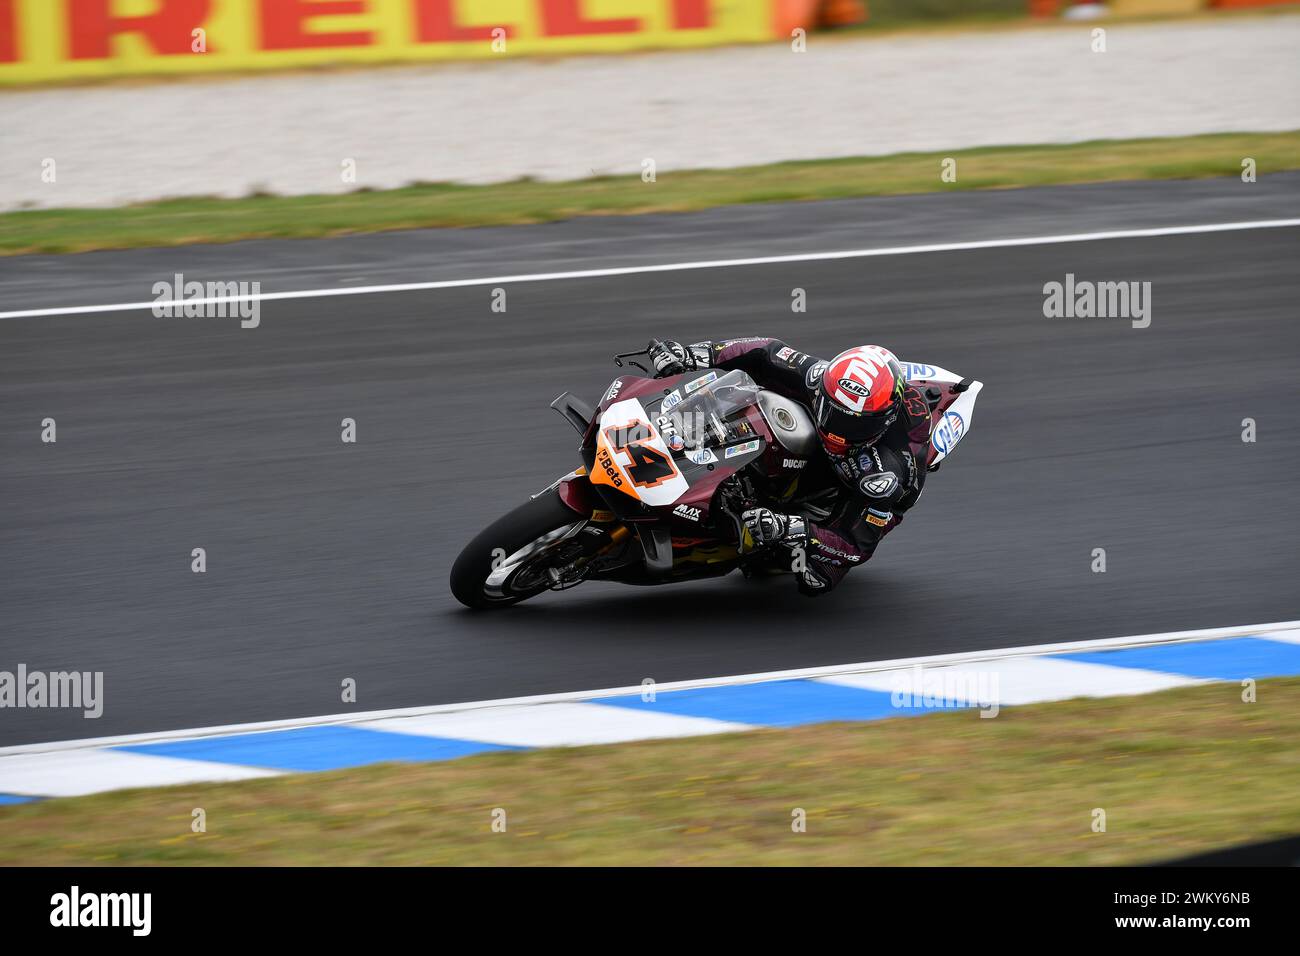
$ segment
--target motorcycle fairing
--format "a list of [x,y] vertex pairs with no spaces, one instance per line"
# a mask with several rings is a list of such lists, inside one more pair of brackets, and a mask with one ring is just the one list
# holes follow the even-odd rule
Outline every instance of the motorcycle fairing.
[[674,461],[672,453],[639,400],[632,398],[617,401],[603,411],[596,437],[595,463],[591,473],[592,483],[608,485],[652,507],[673,504],[690,486]]
[[946,458],[970,429],[973,419],[973,411],[976,399],[983,386],[979,381],[969,381],[965,388],[959,388],[966,379],[943,368],[920,363],[899,362],[908,381],[923,391],[930,385],[941,388],[941,397],[931,414],[931,429],[926,466],[933,467]]
[[[771,442],[771,435],[757,408],[758,386],[743,372],[710,370],[656,381],[627,375],[609,386],[598,413],[590,481],[609,487],[650,507],[682,503],[698,507],[706,503],[719,482],[758,457]],[[698,412],[692,422],[715,421],[714,433],[671,448],[663,433],[665,415],[681,420]]]

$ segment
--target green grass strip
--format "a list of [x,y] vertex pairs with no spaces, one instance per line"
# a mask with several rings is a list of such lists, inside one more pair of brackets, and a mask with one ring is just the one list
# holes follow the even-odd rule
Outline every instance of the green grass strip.
[[[294,197],[252,196],[240,199],[184,198],[109,209],[30,210],[0,215],[0,254],[50,253],[221,242],[258,238],[302,238],[432,227],[465,227],[549,222],[583,216],[687,211],[747,203],[786,202],[1123,180],[1150,180],[1240,176],[1244,157],[1254,158],[1259,174],[1300,168],[1300,131],[1280,133],[1229,134],[1046,146],[1015,146],[778,164],[734,169],[662,172],[655,183],[643,183],[639,174],[564,182],[517,181],[484,186],[421,184],[399,189]],[[950,156],[958,161],[956,182],[941,181],[942,161]]]
[[[836,724],[594,747],[489,753],[443,763],[390,765],[231,783],[136,790],[0,808],[0,864],[617,864],[644,865],[723,864],[1134,864],[1300,833],[1300,678],[1259,681],[1256,703],[1243,703],[1241,685],[1223,682],[1148,695],[1004,708],[994,720],[961,710],[862,724]],[[191,832],[193,809],[206,811],[206,833]],[[806,812],[806,833],[792,832],[792,812]],[[494,809],[505,810],[506,832],[492,832]],[[1105,810],[1106,832],[1092,829],[1096,809]]]

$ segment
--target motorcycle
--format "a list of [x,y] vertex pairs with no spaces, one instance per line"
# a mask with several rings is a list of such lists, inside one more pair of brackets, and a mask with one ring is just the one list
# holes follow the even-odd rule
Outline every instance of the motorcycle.
[[[798,485],[802,470],[821,450],[821,441],[808,411],[799,403],[762,387],[741,370],[704,369],[657,379],[634,356],[647,356],[658,343],[652,339],[646,349],[615,355],[616,367],[635,366],[645,375],[624,374],[609,385],[596,408],[565,391],[550,405],[581,434],[580,465],[482,531],[462,551],[451,569],[450,588],[460,603],[476,609],[506,607],[545,592],[566,590],[590,579],[653,586],[721,575],[739,569],[748,574],[766,566],[770,555],[744,549],[743,511],[755,507],[825,519],[838,490],[828,487],[804,493]],[[900,363],[907,380],[923,394],[930,409],[931,431],[925,465],[934,472],[968,432],[981,383],[931,365]]]

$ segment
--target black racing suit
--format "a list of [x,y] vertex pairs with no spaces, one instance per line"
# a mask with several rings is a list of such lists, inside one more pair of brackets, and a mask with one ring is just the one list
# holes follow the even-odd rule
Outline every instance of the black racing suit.
[[[853,566],[867,562],[881,539],[901,521],[902,514],[915,504],[923,488],[930,427],[929,405],[918,389],[909,385],[904,389],[903,406],[897,419],[874,444],[852,447],[843,455],[828,453],[809,463],[801,477],[792,510],[805,518],[807,532],[806,559],[796,573],[800,591],[811,597],[829,592]],[[811,410],[818,382],[827,362],[772,338],[756,337],[697,343],[686,347],[687,361],[699,368],[741,369],[763,387],[784,395]]]

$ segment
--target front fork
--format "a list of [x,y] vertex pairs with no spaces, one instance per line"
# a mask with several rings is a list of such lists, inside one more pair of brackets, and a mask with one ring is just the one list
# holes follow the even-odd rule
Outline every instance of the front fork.
[[610,554],[623,545],[634,534],[626,524],[610,524],[617,519],[613,513],[598,507],[589,483],[585,466],[580,466],[531,497],[535,499],[554,490],[564,504],[587,521],[575,536],[582,544],[584,552],[564,569],[552,568],[548,573],[554,590],[569,587],[584,578],[587,567],[593,562]]

